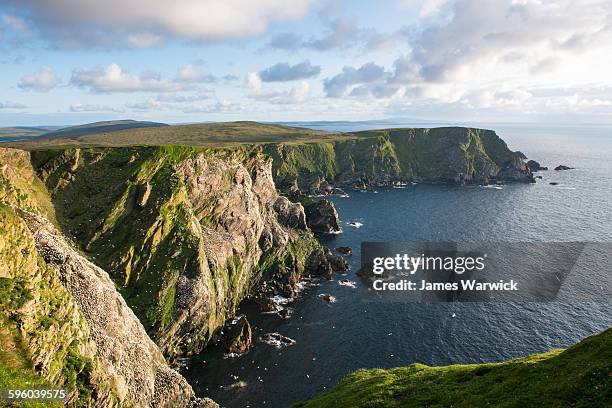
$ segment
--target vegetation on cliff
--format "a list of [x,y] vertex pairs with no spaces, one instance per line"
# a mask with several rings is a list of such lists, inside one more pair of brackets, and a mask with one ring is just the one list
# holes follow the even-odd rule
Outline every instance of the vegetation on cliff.
[[273,181],[269,159],[253,149],[212,149],[181,146],[159,146],[104,149],[76,149],[33,152],[34,163],[52,195],[60,225],[98,265],[109,271],[128,303],[168,356],[201,350],[242,300],[260,290],[263,283],[290,294],[303,272],[305,259],[317,244],[311,234],[304,230],[279,224],[279,212],[274,205],[279,196]]
[[421,364],[414,364],[404,368],[361,370],[349,375],[334,389],[308,402],[295,404],[293,408],[362,407],[392,408],[428,407],[483,407],[487,406],[506,407],[608,407],[612,397],[612,328],[602,333],[589,337],[566,350],[556,350],[501,363],[441,366],[431,367]]

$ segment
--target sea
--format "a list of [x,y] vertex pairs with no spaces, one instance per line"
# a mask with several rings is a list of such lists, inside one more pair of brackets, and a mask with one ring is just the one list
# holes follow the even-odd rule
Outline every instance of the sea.
[[[362,296],[364,282],[355,274],[360,265],[360,244],[365,241],[428,242],[612,242],[612,126],[598,125],[471,124],[496,130],[512,150],[518,150],[549,168],[535,184],[508,184],[494,188],[477,186],[419,185],[368,192],[348,191],[346,196],[330,196],[340,215],[343,233],[320,238],[330,248],[350,246],[354,254],[348,258],[352,270],[331,280],[305,282],[299,298],[287,305],[292,314],[287,320],[276,314],[262,314],[251,304],[243,304],[238,312],[247,315],[253,327],[254,346],[246,355],[229,357],[218,347],[213,347],[187,361],[182,371],[198,395],[211,397],[223,407],[285,408],[296,402],[309,399],[335,386],[350,372],[363,368],[388,368],[418,363],[433,365],[497,362],[568,346],[612,326],[612,300],[591,301],[434,303],[375,302]],[[301,122],[294,125],[332,131],[351,131],[385,127],[415,127],[412,123]],[[279,333],[296,341],[294,345],[280,347],[263,341],[265,333]],[[333,304],[323,300],[321,294],[332,294],[336,300]],[[576,168],[568,171],[552,170],[561,164]],[[416,124],[416,127],[433,127],[437,124]],[[580,279],[597,280],[588,274]]]

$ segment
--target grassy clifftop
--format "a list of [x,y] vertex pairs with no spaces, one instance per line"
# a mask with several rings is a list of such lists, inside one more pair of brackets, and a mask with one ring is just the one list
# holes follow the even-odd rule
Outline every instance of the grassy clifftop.
[[414,364],[404,368],[365,370],[360,370],[350,375],[331,391],[309,402],[296,404],[293,408],[322,408],[335,407],[367,408],[458,407],[609,407],[612,400],[612,328],[590,337],[564,351],[558,350],[501,363],[431,367],[420,364]]
[[55,136],[50,138],[42,137],[32,141],[13,142],[9,146],[31,150],[74,146],[83,147],[113,147],[143,145],[183,145],[216,147],[242,144],[310,141],[330,139],[338,136],[338,134],[319,131],[309,129],[245,121],[235,122],[183,125],[129,129],[119,131],[107,132],[102,131],[96,134],[78,135]]

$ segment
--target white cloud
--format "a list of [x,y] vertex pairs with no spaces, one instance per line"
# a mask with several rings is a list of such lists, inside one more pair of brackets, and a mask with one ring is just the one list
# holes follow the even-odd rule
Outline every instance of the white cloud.
[[23,18],[17,16],[11,15],[4,15],[2,18],[4,24],[14,30],[25,32],[29,30],[27,24]]
[[216,78],[211,74],[207,74],[198,66],[194,64],[187,64],[180,68],[177,76],[177,80],[188,83],[216,82]]
[[93,92],[101,93],[122,92],[172,92],[182,90],[184,86],[172,80],[163,79],[157,74],[149,73],[141,75],[135,75],[125,71],[117,64],[112,64],[105,68],[82,69],[73,71],[70,83],[79,87],[86,88]]
[[86,104],[76,103],[71,105],[69,109],[71,112],[75,112],[79,113],[84,112],[123,112],[123,110],[111,107],[94,104]]
[[126,104],[126,107],[133,110],[140,111],[148,111],[162,108],[165,105],[160,101],[154,98],[150,98],[146,100],[146,101],[138,103]]
[[52,70],[46,67],[42,67],[39,71],[33,74],[23,76],[19,82],[18,87],[25,90],[29,90],[41,92],[47,92],[54,88],[58,85],[60,81],[59,79]]
[[[106,45],[117,46],[120,42],[111,40],[128,40],[126,45],[134,45],[138,47],[156,45],[164,38],[176,38],[199,41],[214,41],[250,37],[264,33],[272,22],[301,19],[309,10],[311,0],[295,0],[288,2],[281,0],[119,0],[94,1],[72,0],[6,0],[14,5],[28,8],[37,27],[49,40],[58,44],[88,46],[93,42],[98,41]],[[96,35],[73,35],[88,30]]]
[[27,106],[20,103],[19,103],[8,101],[4,102],[0,102],[0,109],[23,109],[27,107]]
[[248,86],[253,90],[258,93],[261,92],[262,88],[262,81],[258,73],[254,72],[252,72],[247,75],[246,81]]
[[263,93],[257,93],[249,96],[253,99],[277,105],[284,105],[299,104],[304,102],[308,99],[310,91],[310,86],[308,82],[304,81],[300,81],[299,83],[287,90],[279,90]]
[[137,48],[146,48],[156,46],[164,42],[164,38],[160,35],[148,32],[140,32],[138,33],[132,33],[127,36],[128,43],[133,46]]

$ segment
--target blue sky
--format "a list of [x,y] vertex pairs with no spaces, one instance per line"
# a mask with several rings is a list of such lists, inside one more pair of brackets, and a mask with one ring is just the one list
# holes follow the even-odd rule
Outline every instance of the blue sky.
[[355,120],[401,118],[446,121],[586,122],[611,123],[612,114],[612,2],[605,0],[547,1],[525,0],[391,0],[384,1],[250,0],[43,0],[0,0],[0,125],[74,124],[92,121],[125,118],[179,122],[231,120]]

